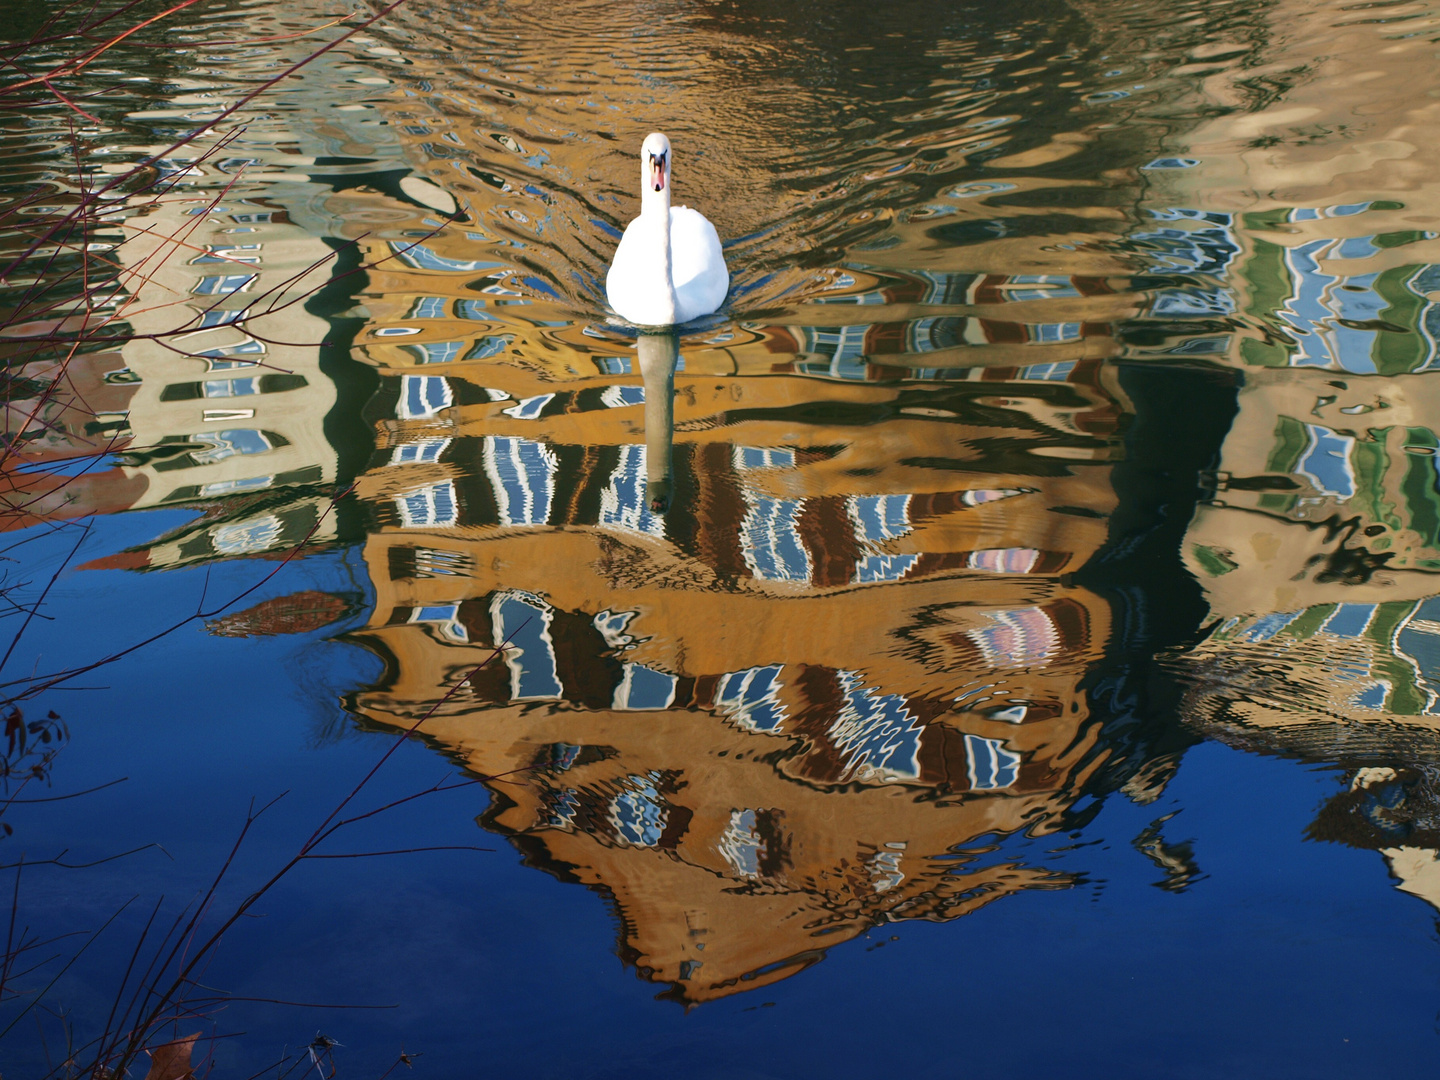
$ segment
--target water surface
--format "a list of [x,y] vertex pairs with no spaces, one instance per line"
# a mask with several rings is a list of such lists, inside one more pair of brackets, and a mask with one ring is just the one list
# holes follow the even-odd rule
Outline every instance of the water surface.
[[[1436,14],[1425,4],[1169,4],[443,3],[412,0],[217,124],[223,106],[342,30],[317,5],[216,3],[198,19],[115,48],[71,89],[101,89],[80,167],[65,152],[73,114],[39,110],[8,127],[4,197],[53,192],[7,220],[11,234],[199,126],[208,134],[154,166],[167,192],[122,192],[94,237],[124,330],[58,366],[63,340],[11,361],[11,556],[40,584],[79,542],[5,677],[90,661],[203,609],[205,618],[24,708],[63,714],[72,736],[52,766],[56,793],[127,781],[72,801],[10,807],[7,853],[95,859],[153,842],[164,846],[86,870],[26,870],[22,902],[55,933],[95,927],[130,896],[177,907],[207,887],[251,803],[289,791],[246,842],[216,901],[234,905],[285,858],[403,732],[416,728],[363,796],[366,809],[438,785],[444,790],[360,823],[328,851],[409,853],[303,864],[225,941],[205,977],[238,999],[203,1021],[220,1074],[246,1076],[323,1030],[350,1073],[379,1076],[405,1049],[424,1075],[788,1077],[941,1071],[1010,1076],[1380,1076],[1434,1061],[1440,845],[1435,716],[1440,715],[1440,442],[1428,370],[1440,363],[1440,230],[1433,144]],[[638,209],[634,155],[653,128],[673,140],[675,198],[707,213],[725,240],[733,287],[725,308],[661,347],[606,311],[602,279],[619,232]],[[80,1026],[101,1023],[141,919],[127,912],[52,992]],[[6,1057],[40,1073],[61,1029],[8,1034]]]

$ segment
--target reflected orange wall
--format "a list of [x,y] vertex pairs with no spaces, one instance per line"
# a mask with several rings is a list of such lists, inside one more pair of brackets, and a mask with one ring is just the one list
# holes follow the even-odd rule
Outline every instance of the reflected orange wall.
[[[594,395],[637,379],[591,377],[580,390],[559,388],[533,421],[517,417],[520,377],[507,365],[446,371],[455,404],[426,418],[383,420],[375,465],[358,485],[377,522],[364,552],[377,598],[370,624],[354,636],[387,660],[384,679],[350,703],[372,723],[405,729],[430,712],[420,731],[486,781],[496,800],[484,823],[509,834],[536,865],[610,895],[620,915],[621,954],[680,1001],[700,1002],[779,980],[821,958],[825,950],[892,918],[950,919],[1019,889],[1068,887],[1070,879],[1042,869],[984,859],[982,837],[1054,830],[1104,757],[1080,682],[1110,636],[1109,605],[1067,577],[1104,543],[1113,499],[1108,466],[1120,404],[1101,367],[1080,368],[1065,382],[983,377],[928,394],[929,412],[909,409],[905,387],[778,376],[757,380],[683,374],[676,379],[677,504],[648,531],[639,505],[607,524],[599,507],[618,497],[623,452],[644,438],[641,407],[595,408]],[[507,525],[496,505],[496,447],[519,443],[557,458],[543,523]],[[766,577],[747,548],[765,499],[796,504],[794,541],[805,548],[805,575]],[[862,540],[853,500],[905,492],[905,527],[877,547]],[[454,493],[455,507],[428,523],[406,519],[401,503],[425,490]],[[855,567],[872,551],[917,558],[893,580],[865,580]],[[742,468],[745,447],[790,454],[784,467]],[[859,428],[835,422],[853,404],[884,417]],[[832,409],[830,423],[804,414],[807,401]],[[553,683],[539,697],[525,681],[538,671]],[[663,700],[638,700],[641,681],[660,687]],[[405,449],[442,445],[430,461]],[[746,699],[738,685],[767,688]]]
[[[513,591],[565,572],[594,582],[547,593],[557,612],[551,627],[565,699],[513,702],[510,671],[494,659],[437,708],[420,730],[487,780],[496,800],[486,822],[512,835],[538,865],[612,895],[621,917],[622,950],[649,979],[675,984],[679,1000],[702,1001],[782,978],[878,923],[899,918],[949,919],[1020,888],[1067,886],[1066,877],[1013,864],[976,867],[980,853],[953,850],[985,835],[1049,831],[1104,756],[1094,753],[1098,730],[1076,685],[1108,637],[1108,608],[1097,597],[1047,581],[963,578],[945,584],[900,584],[783,603],[656,586],[617,589],[571,543],[565,556],[545,558],[532,537],[450,544],[474,575],[376,582],[376,616],[358,637],[388,659],[384,686],[358,696],[352,705],[372,722],[407,728],[485,659],[496,632],[487,615],[498,594],[497,566]],[[858,679],[871,702],[899,686],[904,718],[893,738],[914,740],[918,776],[857,767],[845,744],[846,682]],[[785,717],[773,730],[751,730],[717,698],[725,673],[763,664],[782,664],[776,703]],[[998,665],[978,648],[975,632],[1019,610],[1049,630],[1042,663]],[[662,711],[605,707],[617,668],[638,661],[679,674],[674,702]],[[627,628],[653,637],[638,649],[612,649],[592,627],[596,600],[641,611]],[[411,617],[440,597],[456,602],[470,643],[458,643]],[[638,795],[658,810],[652,843],[628,842],[616,805]],[[372,538],[366,556],[372,569],[394,564],[392,551],[413,537],[388,531]],[[1014,778],[1001,789],[986,770],[990,745],[1019,756]],[[996,715],[1027,702],[1018,722]]]

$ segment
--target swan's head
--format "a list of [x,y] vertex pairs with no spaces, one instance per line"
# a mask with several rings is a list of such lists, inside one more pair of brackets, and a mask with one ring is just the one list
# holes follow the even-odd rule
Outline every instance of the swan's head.
[[668,188],[670,182],[671,152],[670,142],[664,134],[656,132],[647,136],[642,145],[641,153],[642,161],[642,183],[644,191],[663,192]]

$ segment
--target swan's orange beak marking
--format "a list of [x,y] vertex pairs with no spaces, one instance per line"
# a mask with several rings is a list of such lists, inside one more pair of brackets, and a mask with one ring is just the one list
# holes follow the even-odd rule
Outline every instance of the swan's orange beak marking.
[[662,154],[658,156],[650,155],[649,161],[651,173],[651,180],[654,190],[658,192],[663,190],[665,185],[665,177],[666,155]]

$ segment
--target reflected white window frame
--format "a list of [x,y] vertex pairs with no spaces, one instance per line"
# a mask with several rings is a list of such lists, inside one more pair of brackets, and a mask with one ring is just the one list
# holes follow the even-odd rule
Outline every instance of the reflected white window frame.
[[549,604],[531,594],[511,590],[498,593],[491,600],[490,613],[495,649],[503,649],[506,664],[511,673],[511,700],[518,701],[559,700],[564,696],[558,670],[558,660],[550,630],[555,613]]
[[449,437],[418,440],[399,444],[394,447],[389,465],[394,466],[408,464],[433,464],[438,462],[441,456],[453,440]]
[[209,444],[210,449],[191,452],[191,458],[198,464],[210,464],[235,456],[243,456],[263,454],[273,449],[273,444],[265,434],[257,429],[242,428],[200,432],[190,436],[190,441]]
[[496,501],[500,522],[504,526],[533,526],[547,524],[552,510],[559,462],[553,448],[544,443],[513,436],[485,436],[482,445],[482,461]]
[[442,638],[454,644],[469,644],[468,630],[458,616],[459,603],[437,605],[425,605],[412,609],[408,622],[412,624],[428,625],[433,626]]
[[258,274],[237,275],[209,275],[202,277],[192,290],[193,295],[229,295],[249,291],[250,287],[258,278]]
[[458,524],[459,518],[458,498],[454,482],[449,479],[402,493],[392,497],[403,528],[450,528]]
[[445,377],[436,375],[402,375],[401,380],[401,393],[397,408],[397,418],[402,419],[429,419],[454,404],[453,391]]

